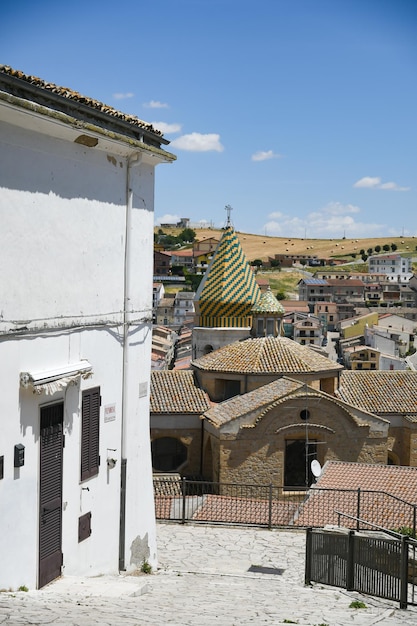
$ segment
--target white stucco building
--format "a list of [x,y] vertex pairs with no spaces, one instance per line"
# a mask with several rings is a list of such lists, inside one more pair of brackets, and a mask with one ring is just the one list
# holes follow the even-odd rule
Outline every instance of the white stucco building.
[[1,275],[0,354],[2,416],[0,422],[0,588],[41,587],[61,574],[94,575],[138,568],[144,560],[157,563],[149,432],[149,392],[152,314],[154,177],[156,165],[176,159],[164,147],[168,142],[151,125],[76,93],[0,66],[0,251]]
[[398,253],[391,253],[387,254],[372,255],[368,257],[369,271],[372,274],[376,273],[384,275],[388,280],[401,283],[408,282],[413,275],[412,268],[412,259],[409,257],[404,257]]

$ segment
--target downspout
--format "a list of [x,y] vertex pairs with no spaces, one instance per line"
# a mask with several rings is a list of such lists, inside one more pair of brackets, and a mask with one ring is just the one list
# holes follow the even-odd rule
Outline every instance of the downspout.
[[123,355],[122,378],[122,400],[121,423],[121,474],[120,497],[119,554],[119,570],[125,570],[125,534],[126,500],[127,460],[126,443],[126,418],[128,407],[127,395],[128,387],[129,353],[128,347],[130,324],[130,286],[132,266],[131,259],[131,229],[133,202],[133,192],[131,186],[131,169],[141,163],[141,157],[140,153],[136,153],[127,158],[126,187],[125,243],[124,258],[124,286],[123,319]]

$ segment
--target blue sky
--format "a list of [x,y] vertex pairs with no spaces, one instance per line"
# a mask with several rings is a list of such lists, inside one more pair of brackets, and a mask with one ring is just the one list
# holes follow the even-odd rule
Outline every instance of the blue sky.
[[156,125],[171,142],[167,148],[177,156],[176,163],[156,167],[155,223],[176,221],[181,217],[222,228],[226,221],[225,205],[233,206],[232,222],[236,230],[263,235],[291,237],[373,237],[417,235],[417,0],[128,0],[119,3],[94,0],[81,2],[2,0],[0,62],[94,98]]

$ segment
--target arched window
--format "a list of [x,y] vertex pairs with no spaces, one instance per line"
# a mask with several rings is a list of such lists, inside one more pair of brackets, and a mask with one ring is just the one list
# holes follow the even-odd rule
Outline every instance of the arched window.
[[178,439],[171,437],[162,437],[152,441],[151,445],[152,457],[152,465],[154,470],[167,472],[174,471],[178,471],[181,466],[187,461],[187,447]]

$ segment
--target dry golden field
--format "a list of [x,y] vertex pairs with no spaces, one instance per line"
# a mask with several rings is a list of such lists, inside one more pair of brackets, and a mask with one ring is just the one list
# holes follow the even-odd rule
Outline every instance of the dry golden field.
[[[333,239],[310,239],[273,237],[243,233],[236,231],[243,249],[249,261],[257,259],[264,261],[277,254],[313,255],[321,258],[342,257],[352,261],[351,254],[357,254],[357,260],[361,261],[359,253],[362,249],[366,251],[370,248],[374,250],[377,245],[381,246],[381,253],[383,244],[390,245],[394,243],[397,247],[397,252],[406,253],[417,257],[417,237],[394,237],[353,239],[349,238]],[[198,240],[213,237],[220,240],[223,230],[209,229],[194,229]],[[172,228],[165,228],[164,232],[175,235],[179,234],[182,229]]]

